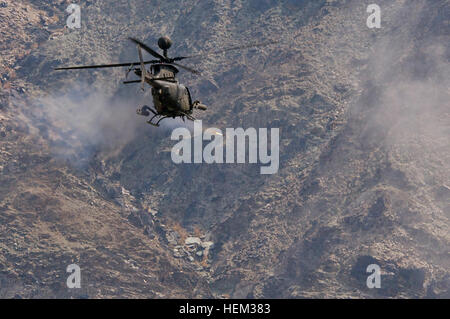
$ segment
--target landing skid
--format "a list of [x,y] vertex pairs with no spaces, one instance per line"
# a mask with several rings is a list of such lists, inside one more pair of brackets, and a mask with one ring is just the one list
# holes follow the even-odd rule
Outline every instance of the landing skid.
[[[163,120],[167,118],[172,118],[181,117],[184,123],[186,117],[188,120],[195,121],[195,118],[192,116],[188,114],[182,113],[184,114],[173,116],[161,116],[160,114],[156,114],[148,121],[146,122],[149,124],[156,127],[159,127],[159,123]],[[160,116],[162,117],[155,123],[154,124],[153,119],[157,117]]]
[[157,127],[159,127],[159,123],[163,120],[169,117],[170,116],[163,116],[155,123],[152,122],[154,118],[160,116],[159,114],[155,114],[151,119],[146,122],[151,125]]
[[[163,120],[167,118],[172,118],[181,117],[184,123],[186,117],[190,121],[195,121],[195,118],[191,115],[187,113],[180,112],[167,115],[161,114],[159,113],[155,110],[147,106],[143,106],[143,107],[137,110],[137,114],[144,116],[150,116],[150,111],[153,115],[150,120],[146,122],[152,126],[159,127],[159,123]],[[156,123],[153,119],[157,119]]]

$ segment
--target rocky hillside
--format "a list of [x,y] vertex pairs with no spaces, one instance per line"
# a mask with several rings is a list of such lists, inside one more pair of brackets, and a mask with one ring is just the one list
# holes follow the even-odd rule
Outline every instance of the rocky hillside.
[[[82,22],[80,30],[66,28],[68,1],[1,0],[0,5],[1,90],[0,103],[0,297],[49,298],[186,298],[449,298],[450,187],[449,24],[450,2],[446,0],[428,1],[377,1],[381,9],[381,29],[370,29],[366,26],[368,1],[344,0],[251,0],[114,1],[84,1],[81,6]],[[183,123],[170,120],[159,129],[145,125],[145,119],[135,114],[135,109],[150,100],[150,91],[141,92],[138,86],[124,86],[125,69],[66,72],[53,72],[55,66],[137,60],[136,48],[126,40],[132,35],[155,47],[160,35],[169,35],[174,42],[170,55],[189,55],[236,45],[278,39],[278,44],[185,61],[203,72],[200,77],[181,72],[180,81],[190,87],[193,96],[209,106],[208,111],[196,114],[206,127],[280,128],[280,169],[275,175],[260,175],[260,164],[174,164],[171,159],[171,129]],[[68,289],[66,267],[74,262],[81,267],[82,289]],[[377,263],[381,269],[381,289],[368,289],[366,266]]]

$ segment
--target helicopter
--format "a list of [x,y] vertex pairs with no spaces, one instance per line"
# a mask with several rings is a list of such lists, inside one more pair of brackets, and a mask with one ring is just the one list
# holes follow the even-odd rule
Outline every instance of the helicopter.
[[[172,45],[172,41],[168,36],[163,36],[158,39],[158,46],[163,52],[161,54],[151,48],[141,41],[131,37],[128,39],[137,46],[139,61],[135,62],[111,64],[62,67],[55,68],[55,70],[68,70],[121,67],[129,66],[126,72],[126,80],[131,71],[140,78],[137,80],[129,80],[123,81],[124,84],[141,83],[141,89],[145,91],[145,83],[151,86],[151,91],[154,108],[145,105],[137,109],[136,114],[144,116],[152,116],[146,123],[158,127],[160,122],[167,118],[173,118],[180,117],[184,122],[186,118],[192,121],[196,120],[193,114],[194,109],[206,111],[207,107],[198,100],[192,101],[190,90],[185,86],[180,84],[176,76],[179,72],[178,67],[197,75],[201,75],[199,71],[176,62],[189,58],[196,58],[245,48],[260,47],[278,42],[274,41],[232,47],[190,56],[182,56],[171,58],[168,55],[168,50]],[[157,59],[143,61],[142,49]],[[146,64],[150,64],[150,69],[146,68]]]

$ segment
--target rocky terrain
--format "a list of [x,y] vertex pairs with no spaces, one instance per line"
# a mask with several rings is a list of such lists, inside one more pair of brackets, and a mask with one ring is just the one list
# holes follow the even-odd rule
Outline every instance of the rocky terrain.
[[[449,34],[450,0],[378,1],[381,11],[381,29],[370,29],[366,26],[368,1],[344,0],[278,0],[81,1],[82,24],[80,30],[66,27],[68,1],[0,0],[0,77],[0,298],[450,298],[450,175]],[[180,81],[190,87],[193,96],[209,106],[208,111],[197,114],[205,127],[280,128],[280,169],[275,175],[260,175],[258,164],[173,164],[171,157],[171,129],[183,123],[170,120],[159,129],[145,125],[145,119],[136,115],[134,109],[150,100],[149,90],[141,92],[138,86],[124,86],[125,69],[66,72],[52,71],[57,66],[137,60],[136,48],[126,40],[132,35],[155,47],[160,35],[169,35],[174,43],[170,55],[187,55],[247,43],[281,40],[275,45],[229,52],[185,61],[203,72],[201,77],[181,72]],[[74,263],[81,267],[82,288],[68,289],[66,267]],[[381,269],[381,289],[368,289],[366,267],[377,263]]]

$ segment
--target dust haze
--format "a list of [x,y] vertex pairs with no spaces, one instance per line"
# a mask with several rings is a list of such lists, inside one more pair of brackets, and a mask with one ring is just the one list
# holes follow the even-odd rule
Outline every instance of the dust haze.
[[71,160],[80,161],[90,160],[96,152],[110,153],[117,153],[128,143],[137,137],[140,131],[145,128],[145,122],[143,118],[136,115],[135,110],[139,102],[137,98],[133,99],[121,97],[116,97],[89,87],[83,84],[78,84],[73,88],[66,91],[40,97],[34,103],[34,114],[41,123],[41,134],[50,141],[51,149],[55,155]]
[[450,153],[450,103],[450,73],[448,36],[423,37],[411,43],[412,33],[423,27],[424,3],[406,4],[400,11],[393,14],[392,20],[405,25],[408,31],[395,31],[373,42],[373,51],[361,76],[362,96],[352,111],[357,114],[361,111],[368,111],[369,118],[361,134],[361,142],[368,146],[381,147],[385,149],[390,161],[395,163],[410,173],[412,178],[424,178],[424,174],[430,174],[442,183],[449,183],[449,173]]

